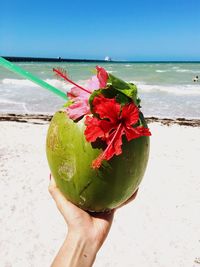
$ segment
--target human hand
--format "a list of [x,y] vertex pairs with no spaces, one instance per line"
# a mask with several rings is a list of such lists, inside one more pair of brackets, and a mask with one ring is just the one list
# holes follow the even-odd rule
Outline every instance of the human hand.
[[[54,267],[71,266],[84,266],[88,267],[91,266],[95,258],[96,254],[100,248],[107,236],[111,227],[114,215],[115,209],[108,212],[100,213],[89,213],[81,209],[66,199],[60,191],[56,185],[54,178],[52,176],[49,187],[49,191],[55,201],[58,208],[66,222],[68,226],[68,232],[67,237],[52,266]],[[77,255],[73,255],[73,260],[69,263],[64,262],[62,266],[60,260],[61,259],[69,259],[71,255],[66,256],[66,251],[70,246],[74,245],[76,247],[82,244],[85,252],[81,253],[87,257],[77,258],[77,262],[73,262]],[[130,202],[136,197],[137,191],[136,191],[131,198],[124,203],[120,207]],[[78,251],[74,251],[75,254]]]
[[114,214],[114,210],[104,213],[89,213],[81,209],[66,199],[56,185],[55,181],[52,176],[49,187],[49,191],[55,201],[57,206],[59,210],[66,222],[68,226],[68,233],[75,233],[80,236],[86,236],[91,239],[93,245],[95,244],[97,249],[99,249],[106,237],[110,229],[113,220]]

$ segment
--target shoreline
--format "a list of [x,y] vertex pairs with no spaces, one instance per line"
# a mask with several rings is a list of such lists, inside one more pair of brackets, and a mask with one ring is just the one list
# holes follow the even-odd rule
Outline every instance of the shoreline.
[[[3,121],[9,121],[26,123],[37,124],[46,124],[52,119],[53,115],[49,114],[18,114],[10,113],[6,113],[4,114],[0,114],[0,122]],[[176,118],[161,118],[152,116],[150,117],[145,117],[147,123],[151,123],[155,122],[160,123],[163,125],[165,125],[169,126],[175,124],[177,124],[181,126],[200,127],[200,119],[196,119]]]

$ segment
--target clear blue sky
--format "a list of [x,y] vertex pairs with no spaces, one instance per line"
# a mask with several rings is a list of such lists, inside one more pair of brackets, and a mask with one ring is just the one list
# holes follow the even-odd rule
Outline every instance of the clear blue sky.
[[118,1],[116,0],[102,0],[98,1],[94,0],[61,0],[57,1],[35,0],[7,0],[0,3],[0,55],[23,56],[34,56],[55,57],[59,56],[69,58],[96,58],[103,59],[106,55],[110,56],[114,59],[125,60],[200,60],[200,0],[129,0]]

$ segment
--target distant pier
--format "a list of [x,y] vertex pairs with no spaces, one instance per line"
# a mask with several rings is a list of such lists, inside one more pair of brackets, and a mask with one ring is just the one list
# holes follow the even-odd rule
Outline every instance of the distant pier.
[[[59,57],[55,58],[36,57],[18,57],[8,56],[4,56],[2,57],[12,62],[94,62],[107,63],[108,61],[96,59],[67,59]],[[121,62],[119,61],[114,61],[115,62]],[[114,62],[112,61],[110,61],[109,62],[112,62]]]
[[76,59],[57,57],[52,58],[38,57],[25,57],[7,56],[1,56],[4,58],[12,62],[78,62],[97,63],[146,63],[144,64],[149,63],[200,63],[200,61],[170,61],[164,60],[162,61],[156,60],[113,60],[109,59],[109,61],[107,57],[106,58],[102,60],[98,59]]

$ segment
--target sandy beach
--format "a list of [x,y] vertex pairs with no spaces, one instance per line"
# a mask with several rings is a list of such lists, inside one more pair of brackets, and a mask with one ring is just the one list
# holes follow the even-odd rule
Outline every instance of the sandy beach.
[[[200,267],[200,177],[199,172],[200,138],[200,127],[195,127],[176,124],[171,122],[164,125],[152,119],[149,125],[152,132],[150,158],[147,170],[139,191],[137,199],[131,203],[117,211],[111,231],[104,245],[98,254],[94,267]],[[0,229],[0,267],[49,267],[65,236],[67,230],[65,224],[48,192],[49,172],[45,151],[45,141],[48,125],[48,120],[30,118],[16,122],[14,118],[12,122],[8,118],[0,122]]]

